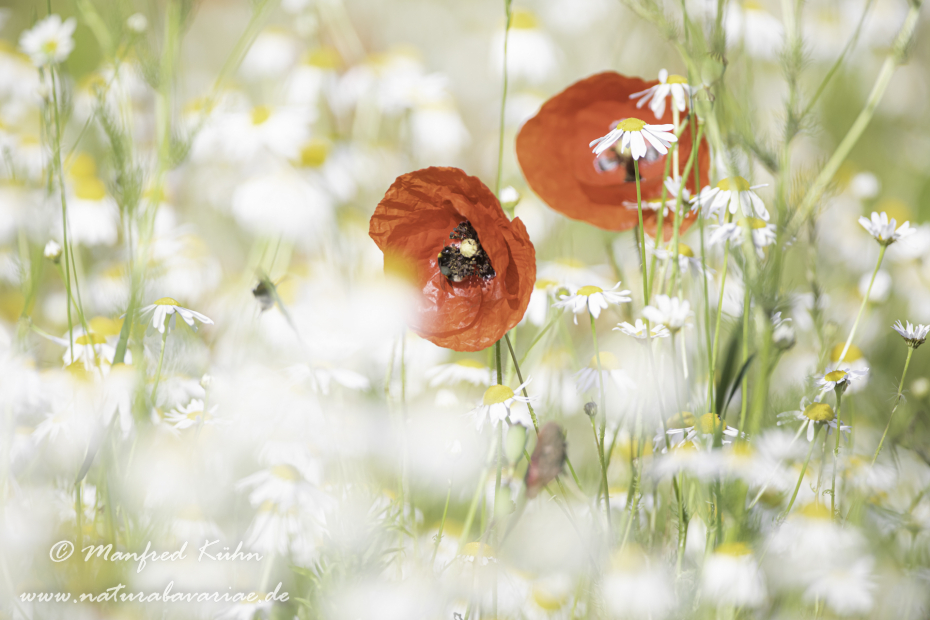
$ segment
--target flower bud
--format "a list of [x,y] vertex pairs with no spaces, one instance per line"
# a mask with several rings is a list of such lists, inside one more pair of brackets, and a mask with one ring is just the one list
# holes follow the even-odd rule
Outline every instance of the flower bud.
[[128,18],[126,24],[129,29],[136,34],[140,34],[148,29],[148,21],[145,15],[141,13],[135,13]]
[[566,457],[566,443],[564,434],[560,426],[554,422],[548,422],[540,430],[537,440],[525,478],[527,498],[534,498],[538,492],[561,473]]
[[585,414],[592,418],[596,417],[598,412],[598,408],[597,404],[593,401],[588,401],[584,406],[584,410]]
[[794,328],[791,323],[784,322],[776,327],[773,332],[773,341],[777,348],[783,350],[787,350],[793,347],[796,342],[796,333]]
[[507,210],[513,210],[521,200],[521,196],[517,190],[511,186],[507,186],[501,190],[499,198],[503,208]]
[[55,240],[49,240],[44,249],[44,256],[56,265],[60,263],[62,252],[62,248]]

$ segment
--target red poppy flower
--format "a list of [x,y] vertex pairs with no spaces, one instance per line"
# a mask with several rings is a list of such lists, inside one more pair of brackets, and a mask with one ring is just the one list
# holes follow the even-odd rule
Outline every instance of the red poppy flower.
[[[627,77],[614,72],[604,72],[577,82],[545,103],[537,114],[525,123],[517,137],[516,148],[519,162],[530,187],[552,208],[573,219],[585,221],[603,229],[622,231],[637,226],[636,191],[632,160],[626,161],[610,149],[595,158],[588,143],[605,135],[622,119],[632,117],[640,118],[654,124],[672,123],[671,105],[661,119],[653,120],[651,110],[636,107],[630,95],[650,88],[659,82]],[[639,160],[642,201],[657,200],[661,197],[666,156],[654,153]],[[679,173],[683,172],[692,148],[690,126],[679,138]],[[707,144],[703,141],[697,154],[702,187],[708,183],[709,155]],[[656,211],[644,211],[644,226],[654,234]],[[667,237],[673,228],[672,218],[666,218],[664,226]],[[692,193],[700,189],[694,187],[692,171],[686,185]],[[682,223],[682,231],[688,227],[695,216],[688,216]]]
[[495,196],[479,179],[466,175],[461,169],[433,167],[401,175],[390,187],[371,218],[369,234],[385,255],[385,270],[398,263],[409,269],[409,274],[422,293],[417,306],[417,322],[412,327],[421,336],[440,346],[460,351],[479,351],[495,343],[522,319],[528,304],[536,278],[535,251],[521,220],[508,220]]

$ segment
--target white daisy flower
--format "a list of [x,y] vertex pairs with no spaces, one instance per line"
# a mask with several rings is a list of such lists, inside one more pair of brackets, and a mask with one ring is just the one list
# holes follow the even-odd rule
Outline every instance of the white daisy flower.
[[845,367],[845,368],[833,370],[826,373],[817,380],[817,384],[825,392],[840,387],[844,388],[849,386],[854,381],[868,375],[868,368],[861,370]]
[[760,258],[764,256],[762,249],[775,243],[777,239],[776,226],[760,218],[751,217],[741,219],[737,222],[730,222],[719,225],[713,225],[709,227],[708,245],[712,246],[724,243],[728,241],[732,242],[736,245],[741,245],[744,231],[747,225],[751,231],[753,244]]
[[[680,190],[682,193],[682,205],[690,204],[691,199],[691,195],[687,187],[683,187],[683,179],[676,180],[671,177],[667,177],[664,183],[668,197],[663,205],[661,200],[642,201],[642,205],[644,212],[648,210],[657,212],[662,208],[664,217],[668,217],[674,210],[677,203],[677,197]],[[629,209],[638,209],[638,204],[634,201],[622,201],[623,206]]]
[[200,313],[180,306],[178,302],[172,298],[168,297],[164,297],[159,299],[152,304],[141,309],[140,316],[147,320],[150,315],[152,318],[152,326],[156,328],[160,333],[164,334],[166,326],[166,320],[169,316],[172,329],[175,321],[174,315],[179,315],[192,329],[196,330],[195,319],[204,324],[212,325],[214,321]]
[[[813,441],[818,425],[826,427],[828,436],[837,428],[837,424],[834,409],[828,404],[817,401],[809,402],[806,398],[801,401],[799,410],[782,413],[778,415],[779,420],[777,424],[780,425],[796,421],[802,422],[799,431],[807,427],[807,441]],[[851,427],[841,423],[839,429],[841,433],[850,433]]]
[[893,218],[889,219],[886,212],[878,213],[873,211],[870,219],[860,216],[859,223],[882,245],[887,246],[898,240],[909,236],[915,233],[917,229],[911,228],[909,222],[904,222],[900,227],[896,229],[897,221]]
[[644,342],[651,336],[653,338],[665,338],[671,335],[669,331],[664,325],[658,324],[651,328],[651,335],[647,331],[647,324],[640,319],[636,319],[634,325],[627,322],[620,323],[613,329]]
[[[529,378],[514,391],[506,385],[493,385],[487,389],[482,399],[482,403],[470,412],[476,415],[477,427],[478,431],[481,431],[486,420],[490,419],[493,426],[497,425],[499,421],[505,420],[512,424],[521,424],[528,427],[532,425],[532,421],[526,411],[512,411],[511,407],[514,402],[529,403],[531,398],[518,395],[530,382]],[[513,412],[515,417],[510,418]]]
[[873,558],[867,557],[848,564],[840,564],[814,578],[809,587],[805,590],[803,598],[809,605],[822,600],[834,613],[843,616],[866,615],[874,606],[874,597],[872,593],[876,586],[872,576]]
[[193,399],[185,406],[177,407],[165,414],[165,421],[173,426],[174,430],[182,430],[196,425],[201,422],[205,425],[213,425],[219,422],[212,416],[218,407],[218,405],[211,406],[209,410],[205,410],[205,404],[203,400],[199,399]]
[[722,606],[745,607],[757,607],[765,602],[766,594],[765,578],[749,547],[744,543],[724,543],[716,548],[706,560],[702,571],[701,586],[702,593],[717,604]]
[[594,392],[600,390],[600,381],[598,375],[598,357],[600,360],[600,366],[602,374],[611,379],[620,392],[624,394],[636,388],[636,384],[625,371],[620,368],[619,360],[613,353],[604,351],[592,357],[587,367],[582,369],[575,374],[576,380],[576,386],[579,393]]
[[347,389],[358,391],[367,390],[370,386],[370,382],[367,377],[354,371],[342,368],[338,368],[326,363],[318,362],[311,366],[307,364],[299,364],[289,367],[285,371],[294,383],[307,382],[313,391],[325,395],[329,395],[332,384],[337,384]]
[[677,137],[669,131],[674,128],[672,124],[650,125],[637,118],[628,118],[617,122],[616,126],[606,135],[591,142],[588,146],[593,147],[594,155],[599,155],[619,141],[621,145],[621,151],[629,148],[633,157],[636,161],[647,154],[647,140],[660,154],[667,154],[670,143],[678,141]]
[[742,177],[736,176],[723,179],[714,187],[706,187],[700,192],[699,199],[692,199],[694,211],[699,204],[704,209],[706,217],[718,216],[722,221],[724,212],[728,211],[734,215],[740,207],[745,217],[756,217],[766,221],[771,218],[761,199],[753,190],[767,186],[763,184],[751,186],[747,180]]
[[673,105],[679,112],[683,112],[693,89],[688,85],[685,77],[674,74],[670,75],[664,67],[659,73],[658,78],[660,83],[646,90],[629,95],[631,99],[638,99],[637,108],[642,108],[647,102],[658,120],[664,116],[667,96],[671,95]]
[[[704,268],[700,257],[695,256],[694,250],[689,245],[682,243],[678,243],[678,259],[680,271],[685,272],[692,270],[699,274],[703,273]],[[664,261],[675,259],[675,252],[670,248],[656,248],[654,242],[650,237],[646,236],[646,245],[647,253],[656,256],[657,259]],[[713,269],[707,268],[707,274],[715,274]]]
[[489,386],[492,382],[493,373],[491,369],[478,360],[472,359],[461,359],[451,363],[438,365],[426,371],[425,378],[429,380],[429,387],[436,387],[464,382],[477,386]]
[[907,320],[906,327],[898,321],[893,325],[893,329],[906,341],[907,345],[915,349],[924,343],[930,331],[930,325],[923,325],[919,324],[913,325]]
[[30,58],[35,66],[39,67],[64,62],[74,49],[73,34],[76,27],[76,21],[73,17],[63,21],[59,15],[53,14],[35,24],[33,28],[24,32],[20,38],[20,47]]
[[[693,423],[692,426],[687,426],[683,428],[671,428],[666,431],[670,441],[677,446],[681,446],[688,442],[693,442],[708,436],[713,436],[719,431],[724,445],[731,443],[733,439],[741,435],[740,431],[734,427],[728,426],[716,413],[708,413],[696,419],[690,414],[684,419]],[[678,415],[672,419],[679,419]]]
[[562,295],[559,301],[555,302],[554,306],[562,308],[570,308],[575,315],[575,321],[577,325],[577,314],[587,311],[596,319],[602,310],[607,308],[611,304],[627,303],[631,301],[630,290],[617,291],[621,283],[619,281],[614,287],[605,291],[601,287],[590,285],[582,287],[571,295]]
[[677,333],[681,328],[685,326],[693,315],[688,301],[677,297],[670,297],[666,295],[657,295],[653,300],[653,305],[646,306],[643,310],[643,316],[651,322],[663,325],[673,334]]

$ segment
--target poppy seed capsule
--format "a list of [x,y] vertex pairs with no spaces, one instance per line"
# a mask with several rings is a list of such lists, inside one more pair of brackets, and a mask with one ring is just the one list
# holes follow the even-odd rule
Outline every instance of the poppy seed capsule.
[[566,443],[564,433],[559,425],[554,422],[549,422],[540,429],[535,447],[525,476],[526,496],[530,499],[536,496],[541,490],[561,473],[566,457]]
[[473,257],[479,251],[479,247],[476,241],[472,239],[466,239],[461,242],[460,248],[460,252],[464,257],[469,258]]

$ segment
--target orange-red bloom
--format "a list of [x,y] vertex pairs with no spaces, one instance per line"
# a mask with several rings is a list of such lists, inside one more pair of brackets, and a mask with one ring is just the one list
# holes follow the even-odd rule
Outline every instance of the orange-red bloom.
[[422,291],[417,308],[417,322],[412,327],[421,336],[440,346],[460,351],[478,351],[492,345],[521,320],[528,305],[536,277],[535,250],[521,221],[517,218],[510,222],[496,197],[479,179],[466,175],[461,169],[432,167],[401,175],[390,187],[371,218],[369,234],[385,255],[387,270],[393,261],[407,266],[416,286]]
[[[624,76],[614,72],[604,72],[577,82],[545,103],[537,114],[524,125],[517,137],[516,146],[519,163],[530,186],[550,207],[573,219],[585,221],[604,229],[622,231],[634,227],[638,222],[635,184],[631,162],[621,161],[611,149],[595,158],[589,142],[605,135],[622,119],[633,117],[657,124],[672,123],[671,105],[662,119],[654,119],[651,110],[637,107],[630,95],[647,89],[658,83]],[[666,158],[659,156],[649,161],[645,158],[639,160],[643,201],[658,200],[661,196]],[[688,127],[679,138],[679,173],[683,171],[692,148],[692,138]],[[709,152],[705,141],[698,152],[701,187],[708,183]],[[644,211],[644,223],[647,230],[655,231],[656,211]],[[694,187],[692,170],[685,186],[693,193],[701,188]],[[665,218],[664,226],[667,237],[672,229],[672,218]],[[690,216],[682,222],[682,231],[688,227],[695,216]]]

